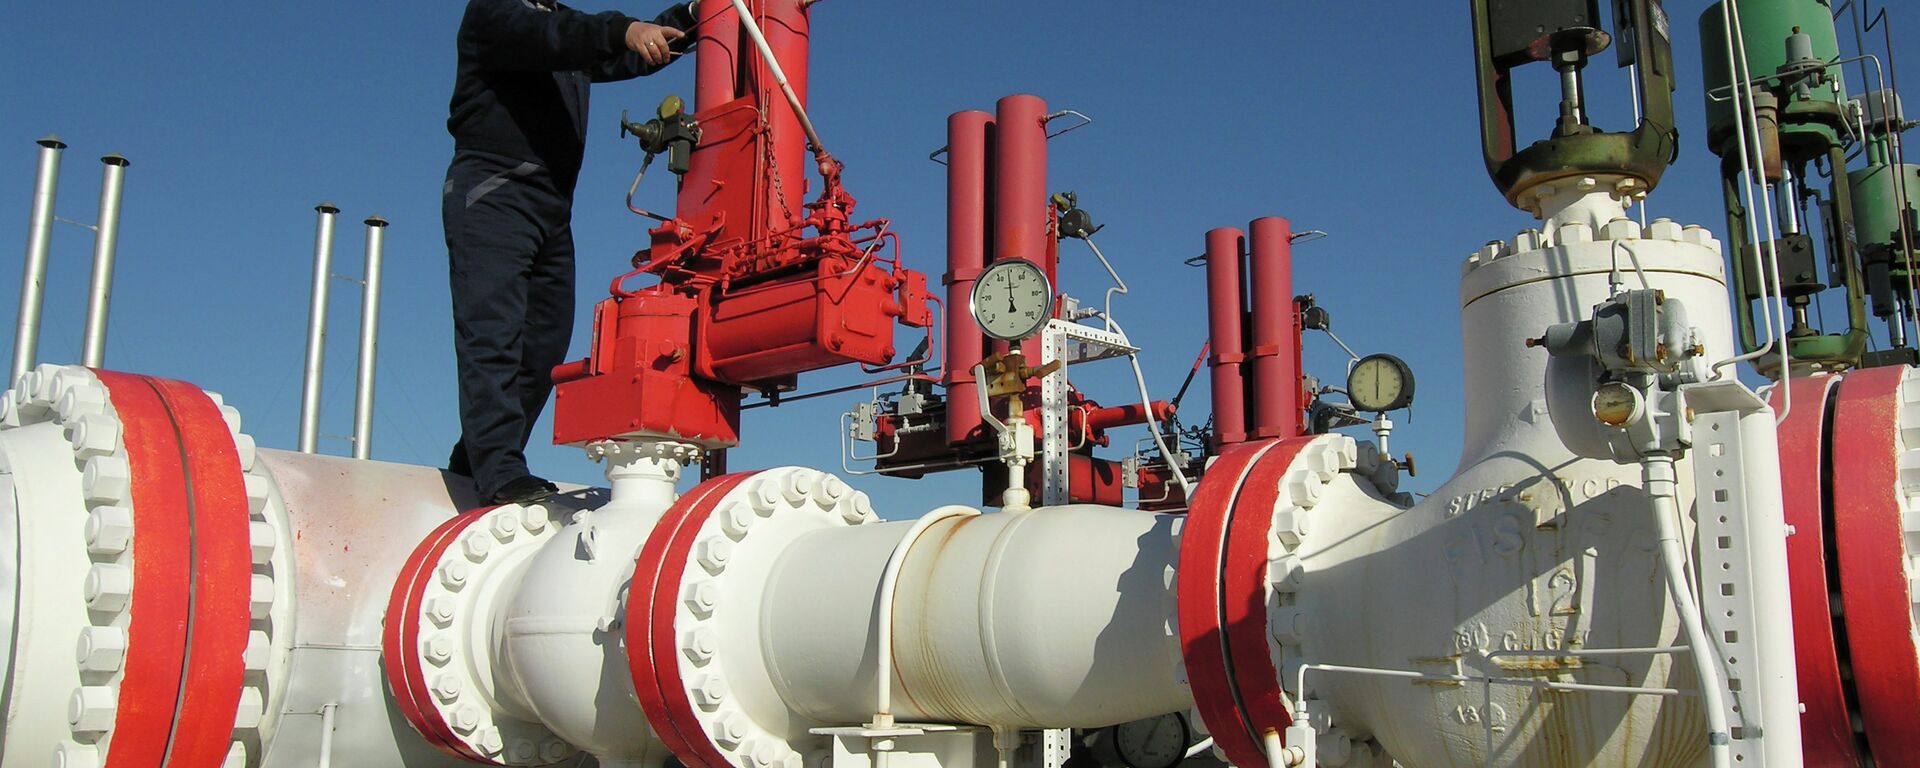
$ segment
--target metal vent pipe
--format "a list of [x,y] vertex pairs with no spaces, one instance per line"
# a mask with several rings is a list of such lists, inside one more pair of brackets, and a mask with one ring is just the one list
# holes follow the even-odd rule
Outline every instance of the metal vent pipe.
[[17,380],[32,368],[36,361],[41,312],[57,189],[61,152],[67,146],[55,136],[50,135],[37,142],[40,147],[35,187],[32,200],[11,377],[10,381]]
[[385,229],[389,223],[378,215],[365,219],[366,228],[366,254],[360,339],[358,376],[356,389],[353,438],[353,457],[362,460],[370,458],[380,294],[380,287]]
[[316,454],[318,445],[326,331],[335,221],[339,209],[329,202],[323,202],[315,208],[318,214],[314,252],[314,267],[311,288],[311,299],[299,424],[298,449],[301,453]]
[[93,270],[90,283],[83,335],[82,365],[93,368],[104,367],[110,304],[118,241],[125,170],[130,163],[124,156],[110,153],[100,159],[103,164],[103,182],[96,231]]

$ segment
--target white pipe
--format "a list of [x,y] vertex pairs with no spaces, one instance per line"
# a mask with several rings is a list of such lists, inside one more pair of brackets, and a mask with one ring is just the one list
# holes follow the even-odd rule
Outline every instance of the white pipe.
[[41,313],[62,150],[68,146],[52,135],[38,141],[40,150],[31,210],[11,376],[9,381],[15,381],[32,369],[36,361]]
[[[1167,459],[1172,475],[1181,487],[1186,499],[1192,500],[1193,490],[1183,470],[1171,465],[1173,455],[1164,439],[1158,420],[1154,416],[1149,394],[1144,379],[1144,374],[1139,363],[1137,353],[1127,355],[1132,366],[1146,422],[1156,446]],[[1109,317],[1107,321],[1114,331],[1125,337],[1125,332]]]
[[353,454],[356,459],[369,459],[371,454],[371,446],[380,297],[380,284],[383,255],[384,230],[389,224],[381,217],[375,216],[365,220],[367,231],[358,374],[355,403],[353,442]]
[[1674,460],[1669,456],[1652,456],[1642,460],[1644,488],[1651,501],[1657,529],[1660,559],[1668,592],[1687,637],[1689,652],[1699,680],[1703,708],[1708,722],[1708,739],[1710,754],[1715,768],[1725,768],[1731,764],[1730,733],[1725,710],[1717,650],[1709,640],[1701,614],[1686,576],[1684,546],[1679,529]]
[[816,154],[824,154],[826,150],[797,94],[792,87],[752,13],[743,0],[731,0],[738,15],[743,28],[755,44],[800,122],[802,128]]
[[116,257],[125,169],[131,163],[125,158],[115,153],[100,158],[104,168],[92,272],[83,335],[82,365],[94,368],[102,367],[104,363],[114,266]]
[[317,452],[327,323],[335,222],[339,209],[329,202],[323,202],[315,208],[318,214],[314,252],[314,267],[311,288],[311,301],[303,377],[303,385],[299,419],[298,451],[310,454]]
[[337,703],[328,703],[322,707],[321,739],[317,759],[317,768],[331,768],[336,718]]
[[914,545],[922,534],[934,525],[947,519],[979,515],[979,509],[958,505],[951,505],[936,509],[918,519],[895,546],[888,560],[879,585],[877,615],[874,627],[877,645],[876,705],[872,725],[876,728],[891,728],[895,722],[891,712],[891,690],[893,683],[893,654],[892,623],[900,570]]

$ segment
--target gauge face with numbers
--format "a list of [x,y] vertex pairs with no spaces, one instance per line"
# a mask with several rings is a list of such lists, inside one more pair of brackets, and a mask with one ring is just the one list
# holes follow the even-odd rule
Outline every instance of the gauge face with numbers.
[[1190,734],[1182,716],[1175,712],[1157,717],[1125,723],[1115,727],[1115,747],[1123,763],[1130,768],[1171,768],[1183,760],[1190,743]]
[[975,282],[971,297],[971,314],[986,335],[1004,341],[1021,340],[1035,335],[1051,317],[1054,298],[1051,285],[1043,271],[1034,263],[1021,259],[1009,259],[996,262],[987,268]]
[[1355,364],[1348,376],[1347,393],[1350,401],[1356,410],[1370,412],[1386,412],[1404,408],[1410,404],[1414,393],[1414,379],[1410,367],[1403,361],[1393,355],[1377,354],[1362,359]]

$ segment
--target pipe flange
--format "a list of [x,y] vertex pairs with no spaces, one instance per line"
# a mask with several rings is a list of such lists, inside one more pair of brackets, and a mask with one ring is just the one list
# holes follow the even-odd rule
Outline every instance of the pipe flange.
[[1268,632],[1277,643],[1272,662],[1279,671],[1283,690],[1297,697],[1303,693],[1294,689],[1294,678],[1305,658],[1303,647],[1309,618],[1297,600],[1304,583],[1304,566],[1299,551],[1310,532],[1311,515],[1326,487],[1346,472],[1358,482],[1373,482],[1363,474],[1359,443],[1347,436],[1334,435],[1303,447],[1279,478],[1272,498],[1271,527],[1267,542],[1266,600]]
[[813,531],[878,522],[869,498],[832,475],[806,468],[782,468],[712,480],[689,493],[665,516],[640,554],[628,607],[628,652],[640,701],[656,731],[681,760],[694,768],[805,768],[829,761],[828,740],[791,721],[774,688],[760,648],[761,626],[760,598],[775,560],[796,538]]
[[[284,522],[270,476],[254,466],[254,441],[239,430],[239,415],[215,396],[184,383],[70,366],[42,365],[22,378],[0,406],[0,429],[57,424],[71,451],[86,516],[72,554],[90,564],[80,593],[87,619],[72,643],[78,683],[66,705],[69,734],[55,744],[55,761],[64,766],[98,766],[115,750],[136,761],[145,755],[237,768],[258,765],[270,691],[279,694],[286,666],[287,642],[274,654],[275,615],[291,639],[290,578],[276,586],[274,576],[287,571]],[[122,709],[123,696],[142,704]]]
[[548,766],[575,756],[579,751],[536,720],[524,719],[502,708],[493,684],[493,607],[501,604],[521,566],[570,521],[575,512],[553,504],[509,505],[466,512],[444,523],[424,540],[401,573],[389,608],[383,653],[393,691],[403,713],[428,741],[444,752],[464,760],[500,766]]
[[1906,368],[1899,388],[1898,433],[1897,439],[1898,465],[1901,488],[1900,501],[1909,587],[1909,602],[1916,626],[1920,626],[1920,376],[1914,369]]

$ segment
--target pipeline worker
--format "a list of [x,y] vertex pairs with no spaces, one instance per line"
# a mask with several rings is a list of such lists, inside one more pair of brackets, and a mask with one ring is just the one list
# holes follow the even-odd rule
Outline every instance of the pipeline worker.
[[443,189],[443,222],[449,258],[462,435],[449,460],[448,472],[472,478],[481,500],[493,504],[530,503],[550,496],[557,487],[528,471],[524,450],[552,389],[551,369],[563,361],[571,338],[574,313],[574,249],[570,225],[573,190],[583,162],[590,84],[630,79],[658,72],[692,44],[695,20],[691,3],[674,4],[649,23],[612,11],[590,15],[550,0],[469,0],[457,36],[457,71],[448,124],[456,146]]

